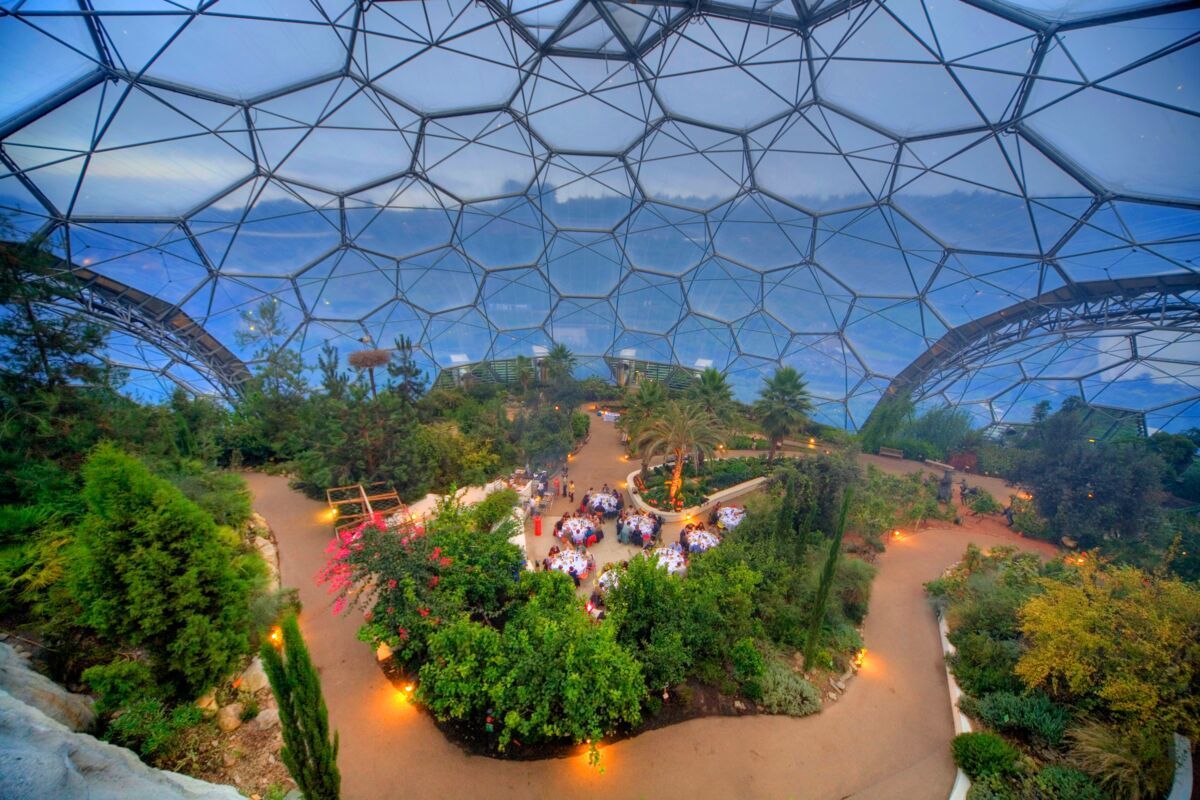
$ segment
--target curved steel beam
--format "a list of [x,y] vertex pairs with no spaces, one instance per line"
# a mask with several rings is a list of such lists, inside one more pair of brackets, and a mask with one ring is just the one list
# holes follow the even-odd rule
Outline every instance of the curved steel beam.
[[[1118,328],[1135,318],[1163,329],[1200,327],[1200,313],[1195,302],[1184,297],[1187,293],[1200,292],[1200,273],[1182,273],[1166,275],[1101,280],[1069,284],[997,311],[952,329],[894,377],[880,400],[904,394],[911,394],[914,400],[921,400],[931,377],[980,349],[993,351],[1023,340],[1036,333],[1057,330],[1101,330]],[[1141,306],[1130,305],[1141,300]]]
[[[178,306],[62,258],[58,258],[51,268],[53,274],[72,275],[68,305],[83,312],[108,328],[126,333],[163,351],[176,361],[193,369],[203,375],[230,400],[239,395],[241,386],[252,375],[247,365]],[[20,246],[0,241],[0,248]],[[194,392],[194,387],[184,386]]]

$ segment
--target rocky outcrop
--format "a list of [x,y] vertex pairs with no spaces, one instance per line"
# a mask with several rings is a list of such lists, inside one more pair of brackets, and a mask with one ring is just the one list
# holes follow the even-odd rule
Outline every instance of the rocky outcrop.
[[158,770],[145,765],[131,751],[100,741],[89,735],[77,733],[5,691],[0,691],[0,790],[0,796],[33,800],[225,800],[244,800],[233,787],[210,784],[180,774]]
[[0,643],[0,689],[17,699],[32,706],[58,722],[75,731],[90,730],[95,721],[92,699],[84,695],[73,694],[34,670],[8,644]]
[[269,687],[269,680],[266,674],[260,657],[255,656],[241,676],[242,683],[241,687],[251,692],[256,692]]

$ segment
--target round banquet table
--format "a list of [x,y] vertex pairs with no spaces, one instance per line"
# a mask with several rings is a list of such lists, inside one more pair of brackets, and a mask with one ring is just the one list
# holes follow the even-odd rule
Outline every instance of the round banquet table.
[[687,541],[690,552],[703,552],[720,544],[720,539],[710,532],[699,530],[689,532],[686,536]]
[[564,538],[569,537],[574,544],[583,544],[594,529],[593,525],[587,520],[580,518],[572,518],[567,520],[563,523],[562,530]]
[[718,511],[718,519],[726,529],[732,529],[737,527],[745,517],[746,513],[744,509],[730,506],[722,508]]
[[576,569],[576,576],[581,580],[585,579],[589,573],[589,563],[583,555],[569,550],[564,550],[550,558],[550,568],[569,575],[572,567]]
[[655,521],[648,515],[632,515],[625,520],[625,525],[635,531],[639,536],[642,534],[653,534]]
[[598,493],[590,499],[590,505],[593,510],[608,513],[616,511],[619,504],[619,500],[616,494],[612,494]]
[[599,587],[602,591],[607,592],[619,584],[619,573],[617,569],[608,569],[601,573],[598,578],[598,583]]
[[667,570],[669,574],[676,575],[686,571],[686,566],[682,553],[670,547],[657,548],[653,551],[658,560],[658,565]]

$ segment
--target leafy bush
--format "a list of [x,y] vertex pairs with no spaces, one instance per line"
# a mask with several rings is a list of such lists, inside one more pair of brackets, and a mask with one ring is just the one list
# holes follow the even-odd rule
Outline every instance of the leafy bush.
[[89,457],[83,469],[87,514],[77,530],[77,551],[69,566],[72,590],[84,609],[83,620],[108,638],[144,647],[152,654],[158,683],[169,686],[180,696],[191,698],[228,673],[248,647],[248,586],[235,574],[235,551],[223,541],[212,519],[167,481],[152,474],[141,461],[104,444]]
[[1075,769],[1053,765],[1042,768],[1034,778],[1034,784],[1039,792],[1039,797],[1045,800],[1103,800],[1104,795],[1099,787],[1087,774]]
[[145,759],[158,761],[170,758],[178,745],[183,731],[201,722],[203,717],[201,710],[189,704],[169,708],[161,700],[150,698],[135,702],[112,720],[105,734],[105,740],[133,750]]
[[818,711],[821,704],[820,692],[809,682],[791,670],[787,663],[777,657],[768,659],[764,673],[759,680],[763,692],[759,705],[772,713],[799,717],[809,715]]
[[685,642],[686,625],[689,618],[684,602],[683,584],[647,559],[632,559],[607,599],[607,623],[615,629],[617,641],[629,650],[642,665],[646,686],[650,692],[659,692],[665,687],[682,682],[692,661],[692,650]]
[[1000,732],[1018,737],[1035,744],[1057,747],[1062,743],[1069,717],[1068,711],[1041,693],[1021,694],[1005,691],[983,695],[980,699],[964,696],[960,702],[960,708],[969,715],[983,722],[989,727]]
[[572,435],[576,441],[581,441],[587,437],[590,429],[590,418],[588,414],[576,411],[571,414],[570,420]]
[[755,442],[751,437],[744,435],[735,435],[730,437],[727,445],[729,450],[743,450],[754,449]]
[[990,775],[1003,776],[1015,773],[1019,753],[1001,737],[993,733],[973,732],[957,735],[952,742],[952,751],[955,763],[973,780]]
[[969,694],[978,698],[997,691],[1021,692],[1024,686],[1014,673],[1020,654],[1018,642],[1011,640],[995,640],[982,633],[963,633],[955,632],[950,639],[956,645],[956,653],[949,658],[951,668],[962,689]]
[[1171,757],[1171,737],[1153,728],[1135,727],[1124,730],[1093,721],[1072,729],[1068,735],[1071,741],[1071,763],[1094,778],[1099,785],[1109,796],[1125,798],[1129,800],[1147,800],[1164,796],[1173,781],[1174,763]]
[[761,698],[762,690],[760,679],[765,670],[765,661],[752,638],[747,637],[739,640],[735,643],[731,655],[731,660],[735,676],[742,688],[743,693],[752,700],[757,700]]
[[22,506],[7,505],[0,507],[0,543],[19,542],[46,523],[52,515],[51,507],[38,505]]
[[1003,508],[990,493],[982,489],[978,489],[976,496],[971,499],[970,506],[971,510],[976,514],[982,515],[995,514],[1002,512]]
[[83,680],[97,697],[96,710],[99,714],[108,714],[120,707],[130,705],[133,701],[157,694],[157,690],[149,667],[141,662],[128,659],[119,659],[108,664],[94,666],[85,670],[82,675]]
[[260,712],[260,707],[256,698],[252,693],[244,692],[239,695],[239,702],[241,702],[243,707],[240,716],[241,722],[248,722],[258,716]]
[[490,532],[497,524],[511,515],[513,508],[519,503],[519,496],[513,489],[502,489],[488,496],[473,507],[473,512],[477,529],[481,532]]
[[945,452],[938,446],[929,442],[918,439],[908,438],[899,438],[886,441],[883,446],[894,448],[902,451],[906,459],[922,461],[927,459],[940,460],[945,459]]
[[242,477],[234,473],[210,470],[195,462],[186,462],[183,473],[172,480],[185,496],[210,515],[218,525],[240,526],[248,520],[252,512],[251,495]]

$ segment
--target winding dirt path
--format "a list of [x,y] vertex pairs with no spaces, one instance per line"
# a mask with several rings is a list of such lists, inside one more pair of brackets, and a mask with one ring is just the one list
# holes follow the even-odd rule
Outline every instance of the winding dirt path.
[[[894,543],[880,561],[864,635],[869,652],[863,669],[845,696],[816,715],[802,719],[768,716],[700,719],[652,732],[602,748],[604,773],[589,769],[583,756],[534,762],[507,762],[465,755],[442,735],[429,718],[400,699],[378,668],[370,648],[356,639],[357,616],[334,617],[323,589],[312,579],[324,562],[329,526],[318,519],[324,506],[289,489],[285,477],[246,474],[258,511],[269,521],[279,541],[283,584],[298,587],[305,607],[300,622],[321,675],[332,724],[340,733],[343,794],[349,800],[380,798],[584,798],[627,799],[782,798],[940,800],[946,797],[955,773],[947,744],[953,733],[936,625],[921,586],[959,558],[969,541],[987,547],[1005,543],[1049,553],[1053,549],[1015,536],[998,524],[969,520],[966,526],[927,530]],[[588,485],[618,485],[630,468],[622,459],[613,426],[596,421],[590,441],[570,465],[579,496]],[[548,537],[529,537],[532,555],[549,548]],[[615,550],[597,555],[598,562],[619,556],[614,536],[600,544]]]

